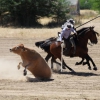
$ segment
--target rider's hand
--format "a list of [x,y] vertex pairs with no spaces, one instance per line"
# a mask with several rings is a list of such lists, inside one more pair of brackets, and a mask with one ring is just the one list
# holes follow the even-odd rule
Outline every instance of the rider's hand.
[[74,33],[76,37],[77,34],[78,33]]
[[74,38],[78,36],[77,35],[75,32],[73,36]]

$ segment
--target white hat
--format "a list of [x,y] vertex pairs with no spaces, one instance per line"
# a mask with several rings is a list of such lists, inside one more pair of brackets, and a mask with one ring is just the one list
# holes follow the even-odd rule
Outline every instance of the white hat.
[[66,21],[69,22],[72,24],[75,24],[75,21],[73,19],[70,19]]

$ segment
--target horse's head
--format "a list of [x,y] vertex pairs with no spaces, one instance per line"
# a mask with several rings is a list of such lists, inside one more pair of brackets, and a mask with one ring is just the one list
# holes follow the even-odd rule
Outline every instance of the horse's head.
[[98,40],[97,41],[97,36],[99,36],[99,33],[98,33],[94,31],[94,27],[89,27],[89,28],[86,32],[86,36],[88,36],[90,41],[92,42],[90,43],[97,44]]

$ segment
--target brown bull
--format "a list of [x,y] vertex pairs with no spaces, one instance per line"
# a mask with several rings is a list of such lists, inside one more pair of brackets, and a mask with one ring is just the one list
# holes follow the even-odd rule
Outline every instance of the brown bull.
[[41,56],[40,54],[35,51],[35,50],[24,47],[24,46],[25,45],[21,44],[9,50],[12,52],[17,54],[21,56],[22,62],[19,63],[18,68],[19,70],[20,68],[20,64],[25,68],[24,73],[25,76],[26,74],[26,67],[36,78],[43,79],[50,79],[51,75],[51,70],[48,65],[45,61]]

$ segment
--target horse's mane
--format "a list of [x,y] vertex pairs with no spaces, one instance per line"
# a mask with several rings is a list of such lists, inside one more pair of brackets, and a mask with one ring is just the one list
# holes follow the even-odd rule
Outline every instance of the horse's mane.
[[84,27],[86,28],[82,28],[79,30],[77,32],[78,35],[82,35],[84,33],[90,28],[88,27]]
[[[77,31],[78,36],[79,35],[82,35],[86,32],[91,28],[95,28],[93,27],[87,27],[83,28]],[[97,36],[99,36],[99,32],[98,34],[97,32],[93,30],[96,35],[97,33]]]

